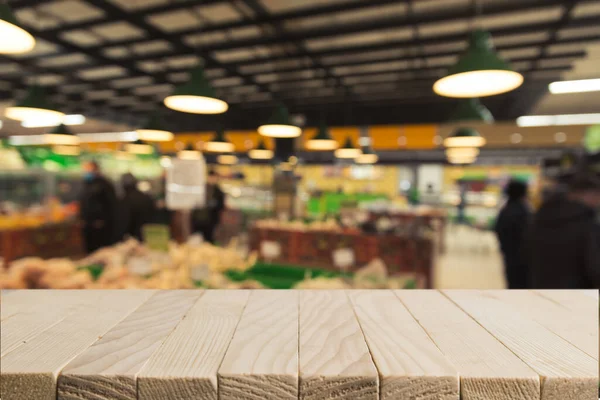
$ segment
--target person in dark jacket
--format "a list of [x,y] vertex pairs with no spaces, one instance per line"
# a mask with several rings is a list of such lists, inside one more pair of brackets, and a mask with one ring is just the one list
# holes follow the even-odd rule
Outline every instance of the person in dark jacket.
[[225,207],[225,196],[218,184],[218,176],[216,172],[211,169],[208,174],[206,193],[206,203],[205,207],[193,210],[192,215],[192,231],[195,232],[201,233],[206,241],[210,243],[214,243],[214,234],[216,229],[220,222],[221,214]]
[[113,245],[117,240],[117,198],[113,184],[101,174],[98,163],[92,161],[84,164],[84,183],[79,201],[80,207],[80,215],[83,225],[83,235],[86,253],[90,253],[102,247]]
[[124,235],[128,235],[140,241],[143,241],[142,232],[142,226],[152,222],[156,210],[154,202],[150,195],[141,192],[138,188],[138,180],[132,174],[128,173],[122,176],[121,180],[123,191],[123,196],[121,199],[121,208],[123,212],[123,223]]
[[504,261],[505,271],[505,275],[509,289],[523,289],[528,288],[528,276],[529,272],[527,268],[526,257],[524,253],[524,242],[528,224],[530,217],[530,211],[526,201],[527,195],[527,184],[513,179],[507,186],[505,192],[508,198],[507,202],[501,210],[497,219],[495,230],[500,246]]
[[532,289],[600,289],[600,223],[598,219],[598,209],[600,209],[600,176],[596,173],[583,173],[570,181],[567,193],[558,193],[546,201],[535,216],[529,236],[531,267],[530,274]]

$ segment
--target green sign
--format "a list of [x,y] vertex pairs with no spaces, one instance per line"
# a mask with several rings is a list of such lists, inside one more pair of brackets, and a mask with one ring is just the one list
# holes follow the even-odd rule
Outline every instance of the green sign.
[[165,225],[153,224],[147,224],[142,227],[142,232],[144,244],[150,249],[153,250],[165,252],[168,252],[169,248],[170,232],[169,226]]
[[596,125],[588,128],[584,140],[584,146],[587,152],[592,153],[600,152],[600,125]]

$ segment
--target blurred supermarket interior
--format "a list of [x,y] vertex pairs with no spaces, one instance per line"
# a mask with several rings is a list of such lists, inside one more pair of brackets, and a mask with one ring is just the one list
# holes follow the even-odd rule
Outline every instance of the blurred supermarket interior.
[[600,183],[600,1],[590,0],[10,0],[0,5],[0,288],[594,288],[600,280]]

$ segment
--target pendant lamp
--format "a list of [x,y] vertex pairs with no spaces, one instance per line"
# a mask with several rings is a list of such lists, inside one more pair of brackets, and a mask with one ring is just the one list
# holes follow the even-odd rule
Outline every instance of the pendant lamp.
[[292,124],[290,120],[288,109],[282,105],[278,105],[273,113],[267,123],[258,127],[259,134],[263,136],[277,138],[292,138],[299,137],[302,132],[301,128]]
[[448,70],[446,76],[436,81],[433,87],[434,92],[444,97],[467,98],[491,96],[512,91],[521,85],[524,79],[523,75],[511,69],[508,63],[501,59],[495,50],[489,32],[481,30],[474,30],[471,34],[468,48],[455,65]]
[[476,98],[471,98],[469,99],[461,100],[450,117],[450,122],[481,122],[489,124],[494,123],[494,118],[491,112]]
[[477,159],[477,157],[447,157],[447,161],[452,164],[470,164],[474,163]]
[[363,149],[362,154],[359,155],[355,160],[356,163],[361,164],[374,164],[378,162],[378,156],[371,147],[367,147]]
[[448,158],[475,158],[479,155],[480,151],[478,148],[472,147],[457,147],[451,148],[446,149],[445,153]]
[[259,160],[263,160],[272,159],[274,155],[273,151],[269,149],[267,149],[265,144],[263,140],[261,139],[260,139],[257,147],[249,151],[248,156],[252,159]]
[[154,147],[151,145],[140,139],[139,139],[134,142],[126,144],[125,148],[127,152],[131,154],[142,155],[149,155],[154,153]]
[[155,114],[156,115],[151,116],[144,126],[136,130],[138,138],[146,141],[159,142],[164,142],[173,140],[173,133],[165,129],[162,123],[160,116]]
[[335,157],[343,159],[352,159],[356,158],[362,154],[361,149],[354,147],[349,136],[345,142],[344,146],[335,150]]
[[80,139],[77,135],[72,132],[62,123],[49,133],[45,135],[45,139],[48,144],[55,145],[79,145]]
[[61,123],[65,113],[60,112],[47,101],[44,88],[35,85],[30,87],[24,99],[16,104],[15,106],[7,107],[5,111],[5,116],[8,118],[20,121],[29,120],[44,121],[50,126],[55,126]]
[[483,147],[487,141],[479,133],[478,131],[472,128],[464,127],[459,128],[444,140],[444,147]]
[[332,138],[328,128],[324,125],[321,125],[318,131],[316,136],[306,142],[305,146],[307,150],[324,151],[332,151],[338,148],[339,146],[338,142]]
[[226,139],[225,134],[223,130],[219,129],[215,134],[212,140],[204,144],[204,150],[209,151],[207,152],[224,153],[233,152],[235,148],[233,144]]
[[217,161],[219,164],[226,165],[234,165],[238,163],[238,157],[232,154],[222,154],[217,157]]
[[20,54],[29,52],[35,47],[35,38],[21,27],[15,15],[7,4],[3,2],[4,3],[0,3],[0,54]]
[[190,142],[185,148],[177,153],[177,158],[187,160],[198,160],[201,158],[201,154]]
[[220,114],[228,111],[228,104],[224,101],[217,98],[216,93],[205,76],[203,67],[199,67],[191,72],[190,80],[186,83],[177,87],[172,94],[164,99],[164,104],[169,108],[178,111],[197,114]]

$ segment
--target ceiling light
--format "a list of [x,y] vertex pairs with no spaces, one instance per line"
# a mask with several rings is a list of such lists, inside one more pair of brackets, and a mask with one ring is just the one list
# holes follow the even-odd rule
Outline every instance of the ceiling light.
[[444,147],[481,147],[485,145],[486,141],[475,129],[462,127],[455,131],[448,137],[444,141]]
[[61,124],[49,133],[45,135],[48,144],[59,145],[78,145],[80,142],[80,138],[68,129],[65,125]]
[[251,159],[260,160],[272,159],[274,155],[273,151],[269,149],[267,149],[265,144],[263,140],[261,139],[260,139],[257,147],[256,148],[249,151],[248,155]]
[[556,142],[559,143],[563,143],[567,140],[567,136],[566,133],[562,132],[556,132],[554,136]]
[[455,148],[449,148],[445,150],[445,153],[448,158],[474,158],[478,156],[480,152],[478,148],[471,147],[461,148],[457,147]]
[[204,150],[209,152],[222,153],[233,152],[235,148],[233,144],[226,139],[225,134],[223,130],[218,130],[210,141],[204,144]]
[[452,164],[471,164],[475,162],[477,158],[475,157],[448,157],[448,162]]
[[165,129],[160,118],[160,116],[155,114],[149,119],[143,127],[136,130],[139,138],[146,141],[159,142],[165,142],[173,140],[173,133]]
[[345,142],[344,146],[336,150],[334,154],[337,158],[344,159],[354,159],[361,155],[362,153],[361,149],[354,147],[349,136]]
[[316,135],[305,143],[305,148],[309,150],[322,151],[332,151],[338,148],[339,146],[338,142],[334,139],[332,137],[327,126],[321,125]]
[[553,94],[574,93],[587,92],[600,91],[600,79],[585,79],[583,80],[577,80],[563,81],[553,82],[549,84],[549,91]]
[[523,75],[511,69],[509,65],[499,57],[494,48],[489,32],[477,30],[471,33],[469,47],[454,66],[449,69],[446,76],[436,81],[433,87],[434,92],[442,96],[460,98],[469,98],[490,96],[508,92],[514,90],[523,83]]
[[31,51],[35,45],[35,38],[29,33],[20,27],[16,17],[10,8],[6,3],[2,2],[0,5],[0,54],[19,54]]
[[[41,119],[29,119],[21,121],[21,126],[26,128],[30,128],[47,127],[56,126],[56,118],[51,118],[47,120]],[[65,115],[62,120],[62,124],[67,126],[80,125],[84,124],[86,120],[85,116],[78,114],[73,114],[69,115]]]
[[372,148],[368,147],[363,149],[362,154],[355,158],[355,162],[359,164],[374,164],[378,162],[378,155],[374,152]]
[[178,159],[189,160],[197,160],[201,159],[201,153],[190,143],[189,145],[182,150],[177,153],[177,157]]
[[520,116],[516,121],[518,126],[523,127],[548,126],[559,125],[588,125],[600,123],[600,113],[591,113],[587,114],[576,114],[554,115]]
[[169,168],[172,166],[172,162],[171,157],[167,156],[162,156],[159,161],[161,166],[164,168]]
[[79,156],[81,152],[80,148],[78,146],[60,145],[56,145],[52,147],[52,152],[58,155],[69,156]]
[[494,118],[490,111],[476,98],[470,98],[472,99],[461,100],[456,108],[450,118],[450,122],[477,122],[492,123],[494,122]]
[[64,117],[64,113],[60,112],[48,102],[47,102],[44,89],[39,86],[31,86],[24,99],[16,104],[15,106],[7,107],[5,111],[5,116],[8,118],[20,121],[29,120],[42,120],[46,123],[53,122],[48,126],[55,126],[61,123]]
[[137,132],[133,131],[127,131],[125,132],[109,132],[87,133],[79,134],[80,139],[82,143],[100,143],[123,142],[133,142],[137,140],[138,136]]
[[403,136],[399,136],[397,141],[398,145],[399,146],[403,147],[407,145],[407,140],[406,136],[402,135]]
[[516,144],[521,143],[523,138],[521,134],[517,133],[513,133],[510,137],[510,139],[511,143]]
[[131,154],[144,155],[154,154],[154,147],[142,140],[139,139],[134,142],[126,144],[125,148],[127,152]]
[[258,127],[258,131],[260,135],[268,137],[281,138],[292,138],[299,137],[302,132],[301,128],[292,124],[290,121],[289,112],[283,105],[278,105],[267,123]]
[[219,164],[228,165],[234,165],[238,163],[238,159],[235,155],[229,154],[222,154],[217,157],[217,161]]
[[214,90],[205,76],[203,67],[199,67],[191,72],[191,77],[188,82],[176,88],[171,96],[167,96],[164,100],[164,104],[169,108],[178,111],[197,114],[220,114],[228,111],[228,105],[225,101],[218,99]]

